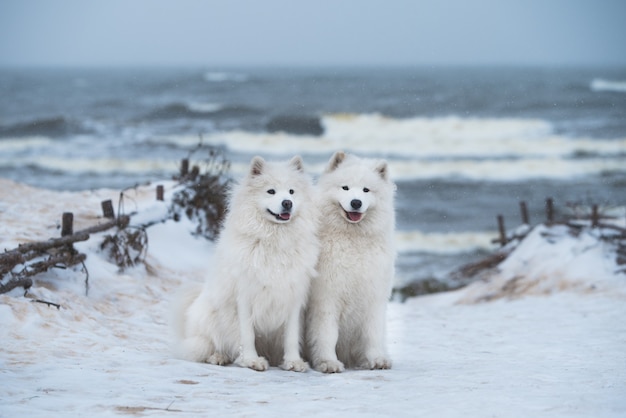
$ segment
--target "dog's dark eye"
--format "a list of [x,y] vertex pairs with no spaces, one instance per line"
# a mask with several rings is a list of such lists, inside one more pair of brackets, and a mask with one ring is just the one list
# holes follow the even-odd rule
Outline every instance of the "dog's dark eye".
[[364,189],[363,187],[363,192],[366,193],[367,193],[371,190],[369,188],[365,187]]
[[290,195],[293,195],[294,194],[294,190],[292,189],[290,189],[289,192]]
[[347,191],[348,189],[349,191],[349,187],[347,186],[342,186],[342,189]]
[[274,195],[276,193],[274,189],[270,189],[266,192],[269,194]]

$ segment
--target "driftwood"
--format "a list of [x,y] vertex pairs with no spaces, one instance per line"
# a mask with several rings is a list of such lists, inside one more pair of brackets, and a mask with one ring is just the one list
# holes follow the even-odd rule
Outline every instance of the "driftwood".
[[5,284],[0,283],[0,294],[6,293],[18,287],[23,287],[21,288],[27,289],[31,287],[33,283],[32,284],[32,279],[24,277],[22,278],[12,279]]
[[25,263],[26,259],[23,254],[16,250],[12,250],[12,251],[0,254],[0,276],[4,275],[13,269],[16,265]]
[[61,306],[61,305],[51,302],[39,299],[35,299],[31,301],[34,303],[39,303],[48,305],[48,307],[49,307],[53,306],[57,308],[57,310],[60,310]]
[[18,273],[19,276],[28,277],[47,271],[49,268],[56,267],[65,266],[67,267],[81,263],[86,260],[86,255],[81,253],[76,252],[72,254],[73,251],[68,251],[70,252],[53,255],[46,259],[38,262],[33,263],[24,268],[22,272]]
[[457,271],[453,274],[463,277],[473,277],[482,271],[490,269],[495,267],[503,261],[508,256],[509,252],[497,252],[477,262],[471,263],[463,266]]
[[[130,216],[124,215],[116,219],[78,231],[73,234],[51,239],[44,241],[21,244],[16,248],[0,254],[0,275],[3,275],[11,271],[16,266],[38,257],[48,250],[62,248],[70,246],[76,242],[85,241],[89,239],[90,234],[105,231],[114,227],[124,228],[129,224]],[[70,258],[66,257],[68,262],[74,261]],[[71,265],[76,264],[80,261],[70,264]]]
[[[21,244],[16,248],[0,253],[0,278],[8,274],[12,277],[5,283],[0,283],[0,294],[8,292],[17,287],[30,288],[33,284],[30,277],[44,272],[51,268],[65,268],[79,264],[85,261],[87,255],[77,252],[73,246],[74,243],[89,240],[90,234],[108,230],[114,227],[125,228],[129,223],[131,217],[124,215],[115,219],[77,231],[70,235],[65,235],[59,238],[53,238],[43,241]],[[18,272],[12,272],[15,267],[25,263],[24,268]],[[69,219],[68,213],[63,213],[64,222]],[[44,259],[28,264],[27,262],[39,258]],[[66,226],[65,231],[71,230],[71,226]]]
[[[82,263],[86,260],[86,255],[78,252],[70,244],[59,247],[49,247],[48,249],[54,251],[48,252],[46,250],[40,251],[29,251],[23,258],[24,262],[13,264],[17,259],[11,260],[11,263],[3,266],[2,269],[7,271],[10,275],[9,279],[5,284],[0,283],[0,294],[8,292],[17,287],[22,287],[26,290],[31,287],[33,283],[30,277],[44,272],[51,268],[65,268]],[[18,272],[11,272],[18,264],[25,264],[24,268]],[[42,258],[41,260],[26,264],[26,262],[38,258]]]
[[55,248],[67,246],[71,245],[76,242],[85,241],[89,239],[89,234],[79,232],[73,235],[70,235],[59,238],[52,238],[46,241],[36,242],[24,244],[20,244],[17,249],[12,251],[18,251],[22,253],[27,253],[33,251],[46,251],[50,249]]
[[125,228],[129,224],[130,218],[128,215],[121,215],[116,219],[100,224],[90,227],[84,229],[77,232],[76,234],[84,233],[89,234],[100,232],[110,229],[114,227]]

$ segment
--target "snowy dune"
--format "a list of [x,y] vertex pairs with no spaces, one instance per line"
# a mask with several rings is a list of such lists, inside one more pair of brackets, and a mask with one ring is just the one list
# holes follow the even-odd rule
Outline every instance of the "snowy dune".
[[[500,267],[500,271],[492,277],[455,292],[410,299],[405,303],[390,302],[388,312],[388,345],[394,364],[390,371],[350,371],[332,376],[310,371],[301,375],[274,368],[262,373],[236,367],[221,367],[182,361],[171,356],[167,326],[170,297],[183,282],[202,280],[203,269],[211,260],[212,244],[190,236],[191,223],[170,221],[150,227],[146,264],[120,272],[98,249],[104,233],[93,234],[90,240],[75,245],[78,250],[88,255],[89,295],[85,296],[85,274],[78,268],[65,270],[55,269],[39,276],[27,299],[17,289],[0,297],[0,417],[45,416],[321,416],[562,417],[618,417],[626,415],[626,274],[620,273],[607,245],[591,233],[575,238],[552,228],[549,243],[537,228]],[[75,213],[75,230],[100,222],[100,201],[113,198],[116,210],[119,192],[110,190],[72,193],[41,190],[0,180],[0,247],[7,250],[23,242],[57,237],[61,213],[69,210]],[[126,192],[125,212],[138,211],[131,224],[159,218],[166,212],[166,203],[154,201],[154,187]],[[60,304],[61,309],[33,302],[37,298]],[[516,292],[506,294],[501,290],[514,279]],[[175,184],[166,183],[166,200]]]

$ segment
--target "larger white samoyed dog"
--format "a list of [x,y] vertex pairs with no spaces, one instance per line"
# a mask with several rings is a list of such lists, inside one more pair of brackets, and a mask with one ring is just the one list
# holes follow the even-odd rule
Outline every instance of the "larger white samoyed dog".
[[366,160],[337,151],[332,157],[327,168],[318,181],[318,209],[320,213],[320,238],[321,250],[318,265],[318,277],[313,281],[306,314],[306,335],[309,358],[314,368],[321,372],[332,373],[344,371],[344,367],[375,369],[386,369],[391,367],[391,361],[387,354],[385,342],[386,324],[386,310],[394,274],[395,252],[393,241],[395,225],[394,202],[395,186],[389,179],[388,167],[385,161]]
[[216,246],[214,268],[202,287],[189,290],[178,299],[174,326],[179,338],[179,355],[186,359],[220,365],[233,363],[259,371],[267,370],[270,365],[293,371],[307,371],[308,365],[301,357],[300,349],[303,315],[311,280],[314,276],[319,249],[316,233],[317,221],[311,181],[304,171],[301,157],[295,157],[287,163],[268,163],[260,157],[254,157],[247,176],[232,192],[228,212]]

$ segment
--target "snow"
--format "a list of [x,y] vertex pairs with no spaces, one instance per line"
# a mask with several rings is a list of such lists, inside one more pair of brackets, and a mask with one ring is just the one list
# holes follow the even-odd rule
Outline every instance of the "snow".
[[[77,416],[366,416],[620,417],[626,415],[626,277],[608,255],[608,244],[589,231],[574,238],[559,228],[536,227],[503,264],[497,274],[458,291],[409,299],[406,303],[390,302],[388,310],[388,345],[394,364],[391,370],[375,371],[351,370],[333,376],[311,371],[300,374],[273,368],[266,372],[188,362],[171,356],[168,317],[170,298],[183,283],[202,280],[204,268],[211,262],[212,244],[188,233],[194,226],[186,221],[159,223],[148,228],[149,247],[145,264],[121,272],[98,250],[104,231],[75,246],[88,255],[89,294],[85,296],[85,275],[81,267],[64,270],[55,269],[39,276],[27,299],[18,288],[0,297],[0,417]],[[59,234],[57,226],[61,213],[71,208],[75,212],[76,230],[99,222],[100,201],[110,198],[116,203],[119,192],[104,190],[74,193],[39,190],[0,179],[0,247],[8,250],[21,242],[46,239]],[[153,186],[126,192],[126,212],[138,211],[131,222],[135,224],[157,219],[166,212],[166,203],[155,201]],[[60,309],[33,301],[33,297],[60,304]],[[166,200],[176,185],[166,182]],[[515,292],[502,291],[512,282]]]

